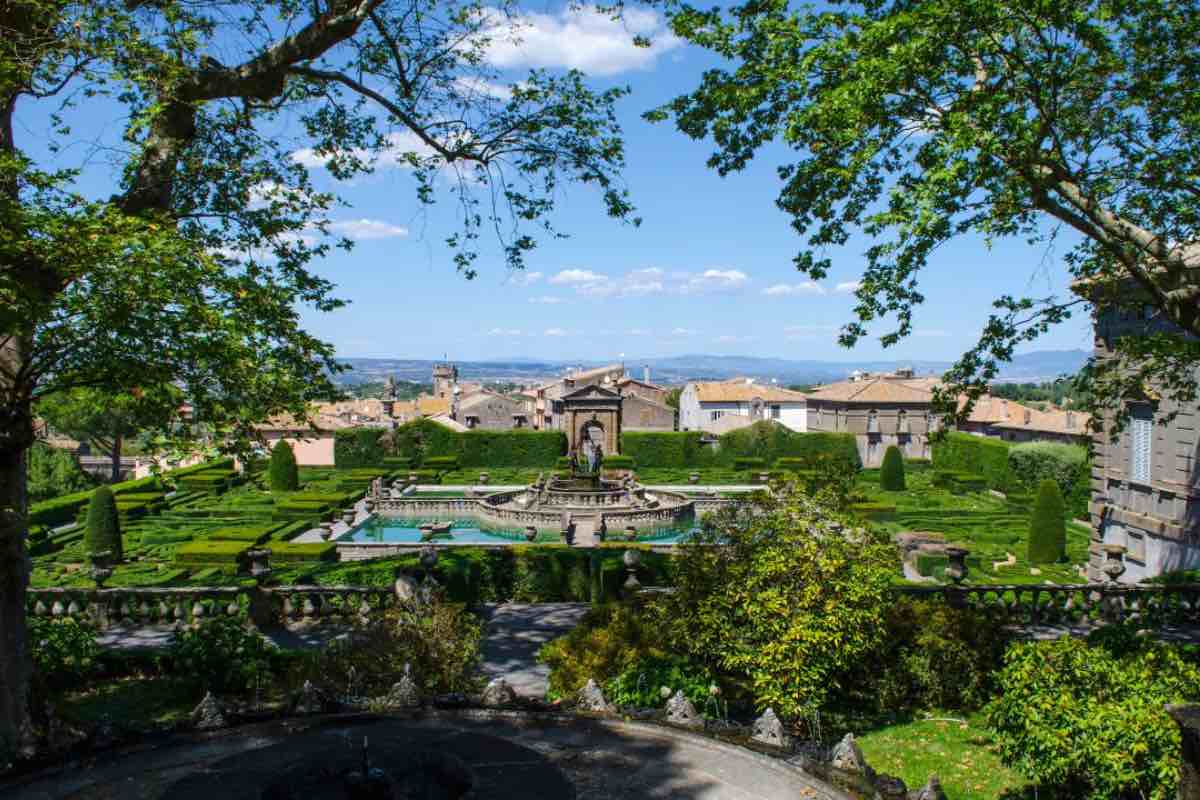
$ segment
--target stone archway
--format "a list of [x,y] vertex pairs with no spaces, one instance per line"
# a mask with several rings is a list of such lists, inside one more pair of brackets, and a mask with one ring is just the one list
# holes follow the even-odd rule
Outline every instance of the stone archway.
[[603,456],[609,454],[607,447],[607,436],[604,425],[595,417],[585,420],[579,429],[576,439],[578,443],[580,457],[592,472],[599,469]]

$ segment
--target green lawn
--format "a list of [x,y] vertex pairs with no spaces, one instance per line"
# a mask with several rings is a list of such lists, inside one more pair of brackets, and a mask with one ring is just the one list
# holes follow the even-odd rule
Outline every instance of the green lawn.
[[[993,800],[1005,796],[1020,796],[1028,783],[1020,774],[1002,764],[992,747],[986,730],[979,717],[966,717],[950,712],[932,714],[933,719],[894,724],[856,736],[869,764],[877,771],[901,777],[911,790],[922,786],[931,774],[937,775],[947,796],[956,800]],[[963,722],[937,721],[963,718]]]
[[57,701],[57,707],[64,719],[79,723],[92,724],[108,721],[120,727],[136,730],[177,724],[186,721],[199,700],[182,689],[179,684],[166,678],[147,678],[122,680],[101,684],[93,689],[68,694]]

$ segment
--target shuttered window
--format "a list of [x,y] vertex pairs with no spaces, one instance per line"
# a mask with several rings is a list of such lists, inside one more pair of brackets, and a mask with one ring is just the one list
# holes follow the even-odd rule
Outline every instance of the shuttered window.
[[1152,417],[1148,412],[1136,412],[1130,422],[1130,430],[1132,454],[1131,461],[1131,478],[1136,481],[1145,482],[1151,481],[1153,424]]

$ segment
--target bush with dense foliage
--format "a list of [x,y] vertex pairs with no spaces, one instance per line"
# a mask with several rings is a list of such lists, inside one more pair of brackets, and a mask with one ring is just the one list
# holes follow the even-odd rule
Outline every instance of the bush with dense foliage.
[[194,628],[184,628],[175,632],[167,653],[173,676],[195,694],[200,695],[207,691],[217,694],[242,693],[253,689],[261,682],[266,686],[271,668],[269,643],[255,631],[246,628],[242,620],[231,617],[219,616],[202,623]]
[[663,643],[658,635],[649,625],[649,621],[631,605],[615,603],[593,607],[574,629],[565,635],[545,644],[538,653],[538,660],[550,667],[548,698],[555,699],[569,697],[577,692],[591,679],[602,685],[631,669],[644,658],[654,656],[667,657],[667,653],[659,649]]
[[880,487],[886,491],[903,491],[905,487],[905,475],[903,455],[897,446],[893,445],[886,448],[880,471]]
[[287,441],[280,439],[272,449],[268,471],[270,490],[276,492],[295,491],[299,489],[299,480],[298,467],[293,449]]
[[1118,636],[1109,641],[1084,642],[1067,636],[1051,642],[1018,643],[1010,647],[997,680],[998,693],[984,711],[1003,759],[1057,796],[1107,800],[1168,800],[1175,797],[1180,751],[1179,730],[1163,709],[1166,704],[1200,701],[1200,670],[1171,646],[1135,636]]
[[943,437],[934,439],[932,446],[932,464],[936,470],[944,472],[973,473],[984,477],[988,488],[1003,492],[1008,491],[1015,481],[1009,465],[1009,445],[1000,440],[958,432],[948,432]]
[[70,619],[55,619],[31,617],[28,621],[28,637],[34,670],[33,675],[36,687],[43,691],[54,692],[83,686],[96,669],[100,652],[94,632],[91,628]]
[[644,655],[616,676],[604,684],[604,694],[609,701],[620,706],[633,706],[639,708],[653,708],[665,705],[668,697],[681,690],[697,709],[703,711],[711,705],[715,696],[712,692],[713,687],[720,689],[718,677],[706,668],[674,655]]
[[334,463],[340,469],[348,469],[364,467],[380,466],[389,454],[380,440],[383,434],[378,428],[360,427],[336,431],[334,435]]
[[420,465],[445,469],[477,467],[530,467],[551,468],[566,451],[566,435],[560,431],[511,430],[499,431],[474,430],[459,433],[426,418],[404,424],[382,434],[379,430],[355,429],[335,433],[335,463],[340,468],[383,465],[386,459],[403,459],[412,466]]
[[837,680],[880,644],[893,574],[899,569],[897,551],[882,534],[856,526],[853,520],[833,507],[824,495],[812,497],[786,485],[774,494],[759,493],[752,503],[738,504],[709,516],[695,543],[680,547],[675,566],[675,591],[651,605],[671,650],[745,681],[760,709],[769,706],[787,717],[822,706]]
[[89,503],[86,524],[86,546],[89,553],[108,551],[114,561],[120,561],[123,557],[122,538],[117,506],[111,489],[107,486],[100,486],[93,492]]
[[1010,472],[1023,487],[1033,491],[1046,479],[1052,479],[1057,483],[1072,517],[1086,517],[1091,491],[1091,463],[1087,448],[1082,446],[1055,442],[1028,442],[1012,446],[1009,453]]
[[80,467],[75,457],[66,451],[38,442],[28,451],[27,488],[29,503],[36,503],[64,495],[90,490],[96,486],[97,481]]
[[992,697],[996,671],[1001,667],[1007,639],[1004,629],[978,611],[950,606],[940,599],[918,599],[899,595],[886,611],[884,636],[878,648],[860,663],[841,683],[840,693],[845,705],[873,712],[884,710],[890,713],[914,709],[976,709]]
[[1040,485],[1031,516],[1027,558],[1030,564],[1044,564],[1058,562],[1066,556],[1066,529],[1064,501],[1058,485],[1053,479],[1047,478]]
[[[355,627],[345,639],[320,650],[310,651],[293,665],[289,681],[297,688],[307,681],[327,692],[341,694],[350,691],[361,696],[379,696],[385,694],[401,678],[407,664],[413,678],[425,693],[470,692],[478,687],[477,669],[482,629],[479,619],[459,605],[437,601],[419,614],[395,611],[373,617],[368,623]],[[347,685],[351,673],[354,685]]]

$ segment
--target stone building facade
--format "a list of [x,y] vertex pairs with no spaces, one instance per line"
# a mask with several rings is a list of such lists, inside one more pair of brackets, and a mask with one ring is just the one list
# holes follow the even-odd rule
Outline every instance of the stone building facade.
[[[1124,582],[1134,582],[1172,570],[1200,568],[1200,402],[1180,406],[1166,398],[1157,398],[1152,386],[1148,388],[1144,399],[1131,404],[1132,419],[1114,442],[1109,435],[1113,420],[1107,417],[1093,439],[1092,499],[1089,509],[1093,530],[1089,576],[1099,580],[1103,543],[1126,546]],[[1102,360],[1111,358],[1116,337],[1171,330],[1154,314],[1114,310],[1099,312],[1096,321],[1094,357]]]
[[564,429],[561,418],[563,398],[587,386],[597,386],[607,391],[616,392],[624,398],[624,430],[639,431],[670,431],[675,429],[675,411],[665,403],[668,390],[644,380],[633,379],[627,374],[624,364],[616,363],[593,369],[577,371],[527,391],[525,395],[532,428],[547,430]]
[[728,430],[762,420],[773,420],[797,432],[805,432],[808,428],[806,395],[767,384],[761,384],[749,379],[740,378],[718,382],[688,382],[680,394],[680,429],[685,430],[698,430],[719,435]]
[[941,424],[940,416],[935,414],[933,408],[933,391],[936,379],[916,378],[909,370],[886,375],[867,375],[817,388],[807,395],[807,429],[812,431],[855,433],[862,464],[869,468],[880,466],[887,447],[896,445],[908,459],[926,459],[930,457],[929,434],[937,430]]
[[457,403],[454,418],[469,429],[504,430],[529,427],[529,413],[525,404],[522,400],[495,392],[482,390],[461,398]]

